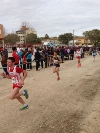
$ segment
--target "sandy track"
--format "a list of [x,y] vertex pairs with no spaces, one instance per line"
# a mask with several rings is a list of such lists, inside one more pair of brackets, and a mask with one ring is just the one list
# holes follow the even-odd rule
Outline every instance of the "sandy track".
[[45,69],[41,70],[40,72],[36,72],[35,69],[34,69],[28,73],[28,77],[25,81],[25,85],[23,89],[28,89],[29,91],[30,96],[28,100],[25,101],[29,103],[29,109],[19,112],[20,105],[16,100],[12,101],[8,98],[10,92],[11,86],[11,81],[7,79],[2,79],[0,76],[0,106],[1,104],[0,111],[0,133],[100,133],[100,127],[99,129],[100,121],[100,109],[99,105],[100,97],[99,98],[100,92],[100,88],[99,90],[100,82],[99,83],[100,76],[100,72],[99,68],[100,64],[100,59],[98,55],[95,62],[94,60],[93,62],[93,58],[90,56],[83,59],[82,60],[82,66],[81,68],[77,68],[77,64],[76,59],[73,61],[65,61],[65,63],[61,64],[60,71],[61,78],[60,82],[56,81],[56,75],[52,73],[52,67]]

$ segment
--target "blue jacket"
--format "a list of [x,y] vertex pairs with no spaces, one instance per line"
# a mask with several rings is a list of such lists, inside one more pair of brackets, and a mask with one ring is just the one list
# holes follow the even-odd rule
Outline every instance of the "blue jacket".
[[27,55],[27,59],[32,59],[31,56],[32,58],[32,54],[31,53]]

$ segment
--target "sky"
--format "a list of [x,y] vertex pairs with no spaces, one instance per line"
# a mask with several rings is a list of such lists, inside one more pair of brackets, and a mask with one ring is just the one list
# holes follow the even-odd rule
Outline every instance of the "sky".
[[100,29],[100,0],[2,0],[2,2],[0,2],[0,24],[3,24],[8,34],[9,33],[19,30],[22,24],[22,22],[26,22],[37,31],[38,38],[39,37],[44,37],[46,33],[47,34],[51,37],[58,36],[65,33],[73,33],[73,29],[75,35],[82,35],[83,32],[89,30],[96,29]]

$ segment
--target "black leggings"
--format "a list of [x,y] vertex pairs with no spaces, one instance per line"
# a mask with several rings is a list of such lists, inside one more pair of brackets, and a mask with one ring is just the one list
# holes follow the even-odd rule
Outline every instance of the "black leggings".
[[36,69],[37,71],[40,66],[39,61],[36,61]]
[[7,75],[8,75],[7,66],[7,64],[3,64],[2,67],[4,71],[6,74]]
[[31,59],[27,59],[27,69],[32,69],[32,60]]

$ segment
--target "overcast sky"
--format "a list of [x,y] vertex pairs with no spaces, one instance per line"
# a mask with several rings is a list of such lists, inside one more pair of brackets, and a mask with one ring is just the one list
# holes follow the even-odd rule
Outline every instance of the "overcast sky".
[[60,35],[61,34],[70,32],[72,33],[74,29],[75,31],[75,35],[82,35],[83,32],[87,30],[91,30],[95,28],[100,29],[100,0],[2,0],[2,2],[0,2],[0,23],[3,24],[8,33],[14,31],[19,30],[22,22],[28,22],[37,32],[38,37],[45,36],[45,34],[47,34],[51,37]]

